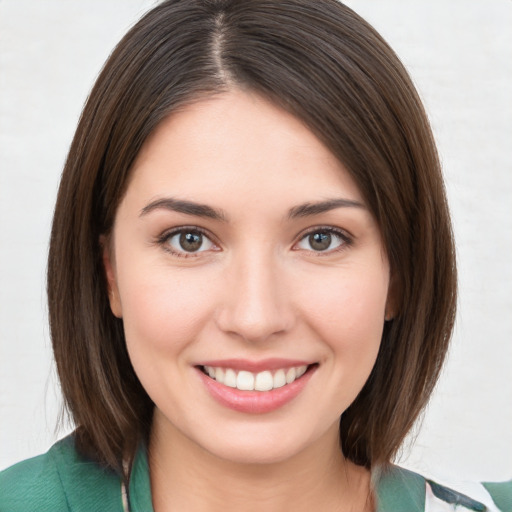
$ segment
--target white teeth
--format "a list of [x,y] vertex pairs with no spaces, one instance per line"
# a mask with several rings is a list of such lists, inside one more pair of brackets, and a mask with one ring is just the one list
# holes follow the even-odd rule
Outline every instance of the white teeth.
[[221,368],[216,368],[215,371],[215,380],[216,380],[223,383],[224,381],[224,370]]
[[251,372],[245,371],[239,371],[237,378],[237,385],[236,387],[240,390],[254,390],[254,380],[255,380],[254,376]]
[[296,376],[296,369],[292,367],[293,368],[288,369],[287,373],[286,374],[286,383],[289,384],[293,382],[295,380]]
[[257,374],[255,381],[254,389],[258,391],[267,391],[273,389],[273,377],[270,371],[264,371]]
[[274,379],[273,386],[274,388],[278,388],[284,386],[286,383],[286,378],[284,370],[280,369],[274,375],[273,381]]
[[237,376],[234,370],[230,369],[227,369],[224,376],[224,385],[235,388],[237,385]]
[[308,366],[304,365],[299,367],[296,370],[296,378],[298,378],[302,376],[306,371]]
[[307,370],[308,366],[304,365],[297,367],[293,367],[286,369],[278,369],[273,375],[271,371],[267,370],[255,374],[251,372],[242,370],[237,373],[234,369],[208,366],[204,366],[204,371],[213,379],[229,387],[235,388],[246,391],[267,391],[282,387],[293,382],[304,374]]

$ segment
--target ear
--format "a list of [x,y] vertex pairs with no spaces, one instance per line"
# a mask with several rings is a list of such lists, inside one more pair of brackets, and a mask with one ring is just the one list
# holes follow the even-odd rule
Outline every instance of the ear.
[[122,310],[115,269],[115,260],[112,246],[108,237],[101,235],[100,238],[100,245],[102,253],[102,260],[107,283],[107,290],[111,311],[118,318],[122,318]]
[[399,289],[398,280],[395,272],[392,272],[390,278],[386,303],[385,310],[385,315],[384,320],[389,321],[393,320],[398,314],[399,294]]

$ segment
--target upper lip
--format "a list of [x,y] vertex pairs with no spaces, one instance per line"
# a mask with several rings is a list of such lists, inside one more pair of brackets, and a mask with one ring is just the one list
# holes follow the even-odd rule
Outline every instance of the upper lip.
[[242,371],[241,370],[249,371],[254,373],[267,370],[273,370],[289,368],[293,367],[306,366],[313,364],[313,362],[309,361],[294,359],[274,358],[270,358],[257,361],[237,358],[230,359],[212,360],[199,362],[196,366],[207,366],[225,368]]

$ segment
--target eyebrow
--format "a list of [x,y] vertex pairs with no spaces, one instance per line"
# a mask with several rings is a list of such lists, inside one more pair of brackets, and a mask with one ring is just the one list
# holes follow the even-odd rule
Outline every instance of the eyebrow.
[[[178,199],[170,197],[166,197],[152,201],[142,209],[139,216],[144,216],[155,210],[162,209],[199,217],[203,217],[224,222],[228,222],[228,217],[222,210],[214,208],[208,205],[187,200]],[[337,198],[312,203],[309,202],[295,206],[288,211],[288,218],[293,219],[297,218],[317,215],[323,213],[339,208],[366,208],[364,204],[360,202],[343,198]]]
[[154,200],[141,210],[140,215],[141,217],[155,210],[161,209],[173,211],[199,217],[204,217],[225,222],[227,221],[227,217],[222,210],[216,209],[208,205],[186,200],[177,199],[169,197]]
[[289,210],[288,218],[292,219],[302,217],[317,215],[323,213],[339,208],[359,208],[366,209],[366,207],[363,203],[353,200],[342,198],[337,198],[311,203],[306,203],[294,207]]

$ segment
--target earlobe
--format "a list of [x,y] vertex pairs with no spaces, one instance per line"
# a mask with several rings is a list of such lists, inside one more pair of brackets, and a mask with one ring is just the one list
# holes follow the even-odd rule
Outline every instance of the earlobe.
[[113,260],[113,253],[110,242],[103,234],[100,238],[100,245],[102,252],[102,259],[107,285],[107,290],[111,311],[118,318],[122,318],[122,309],[121,304],[115,271],[115,266]]

